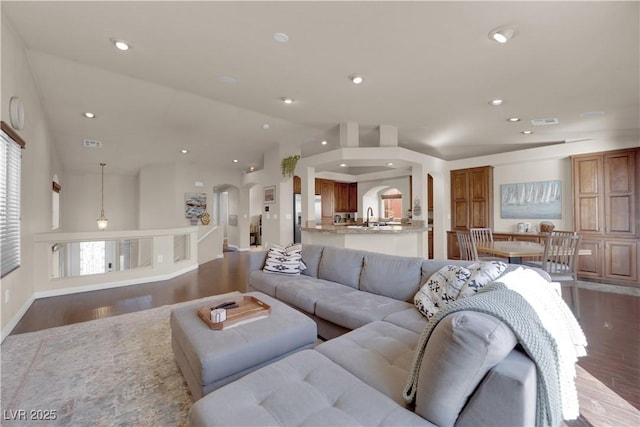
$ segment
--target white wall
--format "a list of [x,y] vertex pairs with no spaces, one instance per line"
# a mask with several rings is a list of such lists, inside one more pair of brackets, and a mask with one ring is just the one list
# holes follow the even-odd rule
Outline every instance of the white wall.
[[[100,216],[101,194],[101,181],[100,166],[96,165],[97,174],[66,173],[63,189],[64,198],[61,204],[61,231],[68,232],[91,231],[97,230],[96,219]],[[108,164],[105,168],[104,187],[104,212],[109,221],[107,230],[132,230],[138,228],[139,189],[137,176],[125,175],[114,175],[107,173]]]
[[34,234],[51,231],[52,181],[53,174],[57,174],[63,187],[61,201],[65,198],[65,177],[57,154],[54,149],[46,118],[41,107],[35,84],[22,43],[6,20],[2,18],[1,37],[2,42],[1,85],[1,119],[9,124],[9,101],[12,96],[19,96],[23,102],[25,110],[25,124],[23,130],[16,132],[26,141],[26,147],[23,151],[22,164],[21,197],[21,266],[3,278],[0,283],[0,315],[3,334],[15,324],[30,305],[34,295],[35,279],[34,273],[37,260],[34,254]]

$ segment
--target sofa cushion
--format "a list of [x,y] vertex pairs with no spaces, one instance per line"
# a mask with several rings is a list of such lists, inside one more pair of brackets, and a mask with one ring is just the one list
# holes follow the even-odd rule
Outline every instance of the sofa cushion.
[[381,320],[388,315],[394,312],[405,310],[413,306],[409,303],[382,296],[360,291],[352,291],[352,292],[341,295],[324,298],[317,301],[315,314],[319,317],[349,329],[355,329],[377,320]]
[[363,251],[326,246],[322,252],[318,272],[319,278],[335,282],[349,286],[356,289],[358,288],[360,276],[362,268],[364,253]]
[[427,323],[426,317],[419,312],[414,306],[405,310],[392,313],[383,318],[384,321],[404,328],[419,334],[423,331]]
[[419,334],[386,322],[378,321],[366,325],[339,337],[320,344],[315,349],[325,355],[366,383],[380,391],[401,405],[405,406],[402,394],[414,355]]
[[318,277],[318,269],[324,246],[319,245],[307,244],[303,244],[301,254],[302,252],[302,260],[307,268],[301,272],[305,275],[316,278]]
[[421,279],[421,266],[424,259],[416,257],[403,257],[370,252],[364,254],[362,270],[360,277],[359,289],[368,292],[389,297],[403,301],[410,301],[413,296],[420,285]]
[[472,261],[462,260],[455,260],[443,259],[433,260],[423,260],[421,268],[422,273],[421,286],[434,274],[439,270],[444,267],[448,265],[462,266],[465,267],[473,263]]
[[276,293],[276,289],[281,282],[288,277],[285,276],[274,274],[267,273],[262,270],[256,270],[249,272],[249,278],[250,290],[254,290],[262,292],[275,298]]
[[194,427],[244,425],[249,426],[270,426],[321,425],[328,426],[383,425],[398,426],[433,425],[414,413],[400,406],[383,394],[363,382],[315,350],[307,350],[295,354],[252,373],[204,397],[194,404],[189,413],[189,424]]
[[472,394],[487,372],[506,357],[516,345],[516,338],[508,326],[498,319],[488,314],[468,311],[460,311],[447,316],[436,326],[427,343],[417,382],[415,412],[438,426],[453,426],[468,398]]
[[276,289],[276,296],[279,300],[312,314],[315,314],[316,302],[321,299],[343,294],[353,292],[352,288],[341,284],[324,280],[311,278],[304,276],[300,276],[293,280],[282,281]]

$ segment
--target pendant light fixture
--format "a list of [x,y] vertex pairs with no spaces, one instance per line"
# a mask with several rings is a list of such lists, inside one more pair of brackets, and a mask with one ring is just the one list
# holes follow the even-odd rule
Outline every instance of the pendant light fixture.
[[100,230],[105,230],[107,227],[108,223],[108,219],[105,217],[104,212],[104,169],[105,163],[99,163],[102,168],[101,191],[101,209],[100,216],[97,220],[98,228]]

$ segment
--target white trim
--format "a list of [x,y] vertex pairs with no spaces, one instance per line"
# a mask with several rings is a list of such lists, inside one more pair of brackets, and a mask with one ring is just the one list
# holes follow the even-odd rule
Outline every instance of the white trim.
[[109,282],[91,285],[42,291],[34,292],[35,299],[72,294],[91,291],[108,289],[145,283],[168,280],[176,277],[198,268],[198,264],[194,264],[179,270],[163,275],[149,276],[119,281]]
[[199,237],[197,242],[199,243],[207,237],[213,232],[217,230],[220,227],[218,226],[214,226],[203,235],[200,237]]
[[3,342],[4,340],[11,332],[19,322],[35,300],[34,294],[23,304],[23,305],[10,320],[1,331],[1,338],[0,342]]

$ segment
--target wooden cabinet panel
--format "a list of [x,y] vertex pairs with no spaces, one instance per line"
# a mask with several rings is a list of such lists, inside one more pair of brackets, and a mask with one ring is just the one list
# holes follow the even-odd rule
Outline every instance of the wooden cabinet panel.
[[296,194],[301,194],[301,178],[298,176],[294,176],[293,179],[293,193]]
[[640,178],[640,148],[635,148],[572,157],[574,193],[574,228],[582,237],[581,248],[591,250],[592,254],[579,256],[579,277],[599,279],[604,279],[608,282],[640,285],[638,281],[638,215],[640,211],[638,189]]
[[602,180],[603,182],[603,159],[601,155],[590,155],[573,158],[574,192],[574,229],[579,233],[601,233],[603,229],[601,222],[603,217]]
[[357,212],[358,208],[358,194],[357,187],[358,189],[357,183],[350,183],[349,186],[349,196],[348,211],[351,212]]
[[452,216],[452,222],[453,220],[452,229],[455,230],[466,230],[468,227],[468,204],[466,200],[454,201],[454,206]]
[[315,180],[315,195],[321,195],[321,182],[324,180],[317,178]]
[[577,200],[576,217],[576,230],[579,233],[589,232],[590,233],[600,233],[600,227],[599,206],[601,203],[601,198],[596,196],[590,196],[586,197],[581,197]]
[[321,220],[323,224],[332,224],[334,221],[334,184],[332,180],[320,180],[321,209]]
[[637,251],[638,241],[626,240],[607,240],[605,243],[605,278],[635,281],[638,279],[637,272],[638,262]]
[[636,183],[635,160],[636,154],[632,151],[612,153],[604,155],[604,182],[606,223],[605,230],[607,234],[614,234],[618,236],[635,236],[636,232],[635,226],[636,216],[635,202],[636,200],[635,187]]
[[493,169],[489,166],[484,167],[456,170],[450,171],[451,191],[451,204],[452,208],[451,221],[451,226],[452,230],[467,230],[474,227],[492,227],[493,199],[492,193],[493,179]]
[[595,278],[603,276],[603,268],[604,246],[603,241],[598,239],[594,240],[593,239],[583,238],[580,245],[580,249],[588,250],[592,253],[589,255],[580,255],[578,258],[578,276],[588,278],[588,277]]

